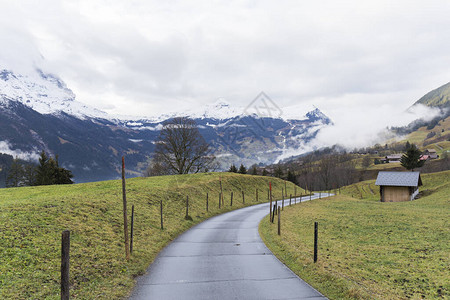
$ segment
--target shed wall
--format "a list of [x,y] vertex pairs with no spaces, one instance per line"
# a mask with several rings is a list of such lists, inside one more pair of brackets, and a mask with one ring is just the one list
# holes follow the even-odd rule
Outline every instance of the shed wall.
[[410,188],[408,187],[401,187],[387,186],[383,186],[383,197],[382,201],[387,202],[395,202],[410,201]]

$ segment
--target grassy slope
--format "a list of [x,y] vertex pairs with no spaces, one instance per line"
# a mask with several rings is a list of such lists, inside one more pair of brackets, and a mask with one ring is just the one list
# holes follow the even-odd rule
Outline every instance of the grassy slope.
[[[424,149],[429,148],[433,148],[439,153],[437,154],[442,154],[443,149],[450,151],[449,142],[445,140],[427,145],[423,146],[424,142],[429,141],[427,142],[432,142],[437,139],[441,136],[448,135],[450,132],[450,117],[447,117],[445,120],[441,121],[432,129],[427,129],[426,126],[422,127],[408,135],[402,142],[406,142],[407,140],[418,145],[419,147]],[[435,132],[437,135],[429,139],[425,139],[430,132]],[[440,147],[436,147],[436,143],[438,146]]]
[[418,104],[418,103],[433,107],[449,107],[450,103],[450,83],[448,83],[436,89],[431,91],[425,95],[414,104]]
[[[273,178],[225,173],[202,174],[131,179],[127,181],[128,210],[131,215],[131,204],[135,205],[135,225],[134,250],[130,262],[124,262],[122,195],[120,181],[113,181],[61,186],[31,187],[4,189],[0,190],[0,299],[22,299],[26,298],[43,299],[59,299],[60,240],[62,231],[68,228],[71,232],[71,267],[70,271],[71,297],[81,299],[115,299],[122,298],[130,292],[134,284],[134,277],[143,273],[161,249],[182,232],[197,223],[216,214],[243,206],[241,190],[246,192],[246,205],[255,204],[255,189],[259,188],[259,203],[267,200],[268,180],[272,181],[275,196],[280,197],[284,182]],[[218,210],[219,176],[222,176],[225,199],[225,207]],[[162,198],[164,205],[165,230],[160,231],[159,202]],[[189,195],[191,221],[184,220],[186,195]],[[208,214],[205,208],[207,191],[209,192],[210,208]],[[234,201],[232,209],[229,204],[231,190],[235,193]],[[293,193],[294,185],[288,182],[288,193]]]
[[[287,208],[282,215],[282,237],[277,236],[276,226],[270,225],[266,217],[260,225],[260,231],[265,242],[274,253],[297,274],[332,299],[354,298],[365,299],[446,298],[450,297],[449,257],[450,249],[450,229],[448,225],[450,214],[450,171],[423,175],[425,194],[419,199],[411,202],[395,203],[380,203],[377,188],[372,195],[368,187],[373,185],[373,181],[360,183],[341,190],[342,194],[336,197],[303,203],[294,207]],[[313,237],[313,221],[319,221],[319,260],[317,264],[312,263]],[[363,200],[350,197],[358,190],[362,192]]]

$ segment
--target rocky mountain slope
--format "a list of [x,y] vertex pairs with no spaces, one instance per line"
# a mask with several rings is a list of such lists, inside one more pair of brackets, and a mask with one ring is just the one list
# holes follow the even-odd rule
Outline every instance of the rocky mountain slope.
[[233,107],[224,101],[219,101],[200,110],[178,114],[176,113],[146,118],[117,118],[76,101],[74,93],[57,77],[39,70],[30,75],[21,75],[0,67],[0,153],[5,153],[24,159],[37,159],[39,151],[44,150],[51,154],[58,154],[62,166],[73,171],[76,182],[111,179],[119,177],[120,157],[125,154],[129,176],[139,176],[146,167],[154,149],[154,142],[158,137],[163,121],[179,115],[189,116],[196,121],[203,136],[211,145],[220,163],[220,169],[226,169],[231,163],[244,165],[273,163],[282,154],[289,149],[296,149],[312,140],[321,128],[332,125],[331,121],[318,109],[313,110],[300,119],[286,120],[277,115],[264,114],[248,108]]

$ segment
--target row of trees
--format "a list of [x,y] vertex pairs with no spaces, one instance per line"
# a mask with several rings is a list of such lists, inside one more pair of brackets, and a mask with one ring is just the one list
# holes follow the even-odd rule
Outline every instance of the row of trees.
[[229,169],[228,172],[230,172],[244,174],[258,175],[257,167],[255,165],[253,166],[248,170],[247,169],[242,163],[239,168],[239,169],[233,164],[232,164]]
[[58,157],[56,154],[55,158],[48,156],[43,150],[40,155],[40,156],[38,165],[24,164],[17,158],[14,159],[8,174],[6,181],[6,187],[13,187],[41,185],[64,184],[71,184],[75,183],[72,181],[73,175],[71,171],[59,166]]

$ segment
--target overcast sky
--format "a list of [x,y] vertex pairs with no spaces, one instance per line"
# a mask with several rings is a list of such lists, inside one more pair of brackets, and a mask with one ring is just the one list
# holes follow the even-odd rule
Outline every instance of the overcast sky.
[[233,105],[247,106],[262,90],[287,112],[292,113],[293,107],[309,107],[314,104],[340,124],[350,117],[369,113],[361,121],[367,127],[409,121],[397,116],[427,92],[450,81],[450,1],[385,0],[367,1],[356,0],[338,1],[212,1],[142,1],[56,0],[25,1],[0,0],[0,60],[16,69],[37,65],[61,77],[76,94],[78,100],[114,114],[151,115],[207,105],[222,97]]

